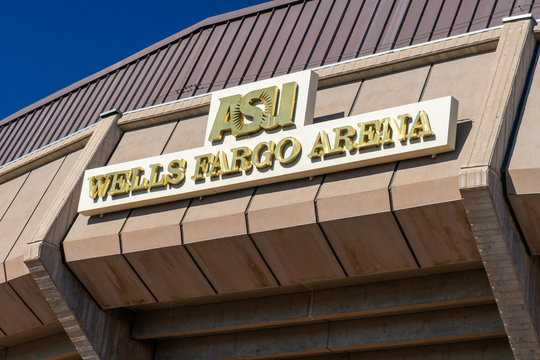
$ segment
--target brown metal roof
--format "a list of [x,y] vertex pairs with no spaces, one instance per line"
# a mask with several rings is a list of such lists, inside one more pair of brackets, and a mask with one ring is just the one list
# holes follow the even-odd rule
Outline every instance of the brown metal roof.
[[275,0],[263,4],[206,19],[126,59],[76,83],[0,121],[0,164],[4,164],[98,121],[98,113],[113,108],[130,110],[191,96],[244,83],[410,45],[500,25],[502,18],[532,12],[538,17],[540,13],[540,1],[521,0]]

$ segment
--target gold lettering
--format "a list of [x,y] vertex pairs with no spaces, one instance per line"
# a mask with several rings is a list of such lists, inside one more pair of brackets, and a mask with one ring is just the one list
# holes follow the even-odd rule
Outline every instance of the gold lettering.
[[360,123],[358,125],[360,129],[359,134],[359,140],[357,147],[361,149],[371,147],[378,146],[379,144],[380,136],[379,132],[382,123],[381,120],[376,120]]
[[[267,167],[271,167],[273,164],[275,144],[272,140],[268,142],[262,142],[256,145],[253,151],[253,155],[251,159],[252,162],[257,168],[262,169]],[[264,160],[261,159],[261,156],[264,157]],[[265,148],[266,150],[262,152]]]
[[[238,122],[239,132],[234,136],[241,136],[257,132],[261,127],[265,129],[271,129],[277,127],[277,123],[274,119],[275,109],[278,90],[276,86],[266,88],[252,91],[245,95],[240,103],[239,112],[235,112],[234,116],[230,119],[233,123]],[[251,122],[245,123],[245,116],[251,117]],[[259,108],[256,104],[261,104],[263,109]]]
[[326,132],[322,130],[320,131],[319,131],[317,136],[313,147],[311,152],[306,156],[311,159],[314,158],[318,158],[325,155],[330,152],[330,148],[328,136]]
[[252,164],[250,160],[252,152],[249,148],[244,146],[245,147],[241,147],[230,149],[233,154],[231,164],[231,168],[222,174],[227,175],[237,173],[243,171],[247,172],[252,168]]
[[191,178],[196,181],[200,180],[204,180],[205,176],[205,175],[208,171],[209,165],[213,162],[214,158],[214,154],[203,154],[205,155],[201,155],[195,156],[196,162],[194,175]]
[[279,108],[279,112],[275,119],[276,126],[278,125],[282,127],[285,127],[294,125],[293,118],[296,99],[296,95],[298,86],[296,82],[290,82],[292,83],[287,83],[282,86]]
[[149,187],[150,189],[155,188],[157,188],[166,186],[166,177],[165,175],[159,173],[162,171],[163,167],[161,164],[157,163],[156,164],[152,164],[148,166],[152,169],[151,170]]
[[128,180],[131,176],[131,171],[120,171],[111,173],[112,177],[112,185],[109,191],[109,195],[114,196],[125,194],[129,193],[129,185]]
[[[292,137],[287,137],[278,142],[276,146],[275,155],[276,159],[282,164],[288,164],[293,162],[299,155],[301,151],[301,144],[296,138]],[[285,150],[289,145],[293,151],[287,156],[285,156]]]
[[241,95],[236,95],[220,99],[220,106],[217,113],[208,139],[213,142],[216,141],[220,141],[224,133],[229,132],[234,132],[240,130],[232,128],[232,124],[230,120],[231,112],[234,108],[242,99]]
[[145,170],[141,167],[136,167],[131,169],[131,174],[129,191],[133,193],[134,192],[142,191],[143,190],[147,190],[148,186],[148,179],[146,178],[142,178],[142,184],[141,181],[141,175],[144,171]]
[[175,159],[170,162],[168,166],[168,170],[169,174],[167,174],[166,179],[167,184],[172,185],[178,185],[185,179],[186,161],[183,159],[179,160]]
[[103,175],[93,176],[88,178],[89,182],[89,192],[90,190],[89,196],[93,199],[100,197],[105,198],[111,183],[112,175],[110,174],[105,174]]
[[407,136],[408,139],[416,139],[420,137],[429,137],[435,135],[431,129],[427,113],[423,109],[417,114],[415,119]]
[[406,137],[407,125],[411,118],[410,114],[404,114],[399,116],[398,114],[399,126],[394,118],[386,118],[382,119],[383,123],[383,137],[381,143],[384,145],[393,143],[393,139],[394,133],[398,135],[398,140],[402,142],[406,141]]
[[335,132],[334,144],[333,148],[324,155],[330,155],[339,154],[345,152],[345,149],[349,151],[353,151],[356,147],[356,143],[354,140],[356,133],[355,129],[351,126],[343,126],[332,130]]
[[226,155],[224,151],[219,151],[216,157],[215,155],[212,164],[210,170],[207,176],[214,177],[227,173],[229,170],[228,165],[228,161]]
[[221,140],[224,134],[229,132],[234,136],[242,136],[254,133],[258,131],[262,128],[267,130],[294,125],[293,120],[298,86],[296,82],[292,82],[283,84],[279,101],[279,111],[276,116],[279,88],[274,86],[251,91],[244,96],[239,95],[235,95],[219,99],[220,103],[208,140],[213,142]]

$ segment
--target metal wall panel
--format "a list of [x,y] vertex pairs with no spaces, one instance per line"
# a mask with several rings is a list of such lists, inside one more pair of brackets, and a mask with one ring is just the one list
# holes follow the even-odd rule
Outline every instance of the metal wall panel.
[[[310,57],[309,62],[303,65],[303,69],[309,69],[323,64],[333,42],[337,40],[336,36],[347,11],[350,1],[340,0],[342,1],[336,1],[332,10],[326,19],[326,23],[323,27],[311,54]],[[361,0],[356,2],[362,4]]]
[[535,0],[305,0],[276,0],[270,2],[207,19],[164,40],[98,73],[80,81],[0,121],[0,164],[4,164],[85,127],[99,120],[99,113],[114,108],[124,111],[157,104],[240,84],[361,56],[499,25],[503,17],[531,12],[540,17],[540,3]]
[[[243,28],[247,30],[248,25],[252,25],[249,31],[241,31],[238,37],[237,44],[244,40],[243,46],[238,50],[236,59],[232,69],[229,69],[230,63],[233,58],[232,56],[226,61],[210,91],[238,85],[241,81],[248,68],[249,65],[253,58],[253,54],[258,52],[257,50],[260,45],[272,19],[275,19],[274,14],[281,12],[286,12],[283,8],[274,12],[268,12],[260,14],[256,17],[252,17],[245,19]],[[250,51],[254,48],[253,52]]]
[[[301,5],[295,5],[287,8],[276,9],[272,14],[271,18],[259,41],[252,59],[247,68],[239,79],[233,76],[233,80],[229,84],[231,87],[242,83],[254,81],[263,70],[264,63],[270,55],[281,28],[286,18],[290,20],[297,17],[301,9]],[[295,15],[291,15],[292,12]]]
[[365,2],[359,15],[356,20],[355,25],[351,32],[348,40],[344,49],[343,49],[339,60],[347,60],[356,57],[359,50],[363,43],[371,23],[371,20],[377,10],[379,3],[376,1],[365,0]]

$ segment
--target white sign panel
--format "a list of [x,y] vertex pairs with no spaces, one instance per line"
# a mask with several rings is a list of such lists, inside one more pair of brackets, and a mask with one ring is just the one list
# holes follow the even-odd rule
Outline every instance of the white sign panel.
[[312,120],[317,84],[316,73],[305,71],[212,93],[205,145],[198,148],[87,170],[79,204],[79,213],[91,215],[222,192],[281,181],[305,177],[454,150],[457,112],[457,101],[451,96],[309,125]]

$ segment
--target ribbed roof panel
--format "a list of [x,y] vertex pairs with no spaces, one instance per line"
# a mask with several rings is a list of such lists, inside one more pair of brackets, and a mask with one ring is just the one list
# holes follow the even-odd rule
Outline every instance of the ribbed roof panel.
[[94,75],[80,81],[0,121],[0,164],[4,164],[85,127],[99,120],[99,113],[112,108],[127,110],[143,107],[200,94],[257,80],[397,48],[499,25],[503,17],[533,12],[536,16],[540,15],[540,0],[510,0],[276,0],[207,19],[164,40]]

